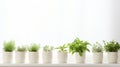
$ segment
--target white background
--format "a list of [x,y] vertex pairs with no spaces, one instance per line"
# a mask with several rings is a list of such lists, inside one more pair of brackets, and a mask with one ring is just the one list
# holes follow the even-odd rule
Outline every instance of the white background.
[[17,44],[21,45],[28,44],[32,42],[36,42],[41,44],[42,45],[47,45],[45,44],[52,45],[59,45],[73,41],[74,38],[78,37],[83,40],[87,40],[92,42],[105,40],[109,40],[113,39],[112,36],[113,30],[111,29],[114,22],[112,21],[114,14],[114,4],[113,0],[0,0],[0,24],[0,29],[1,35],[0,40],[1,42],[5,40],[11,40],[11,39],[15,40]]
[[77,37],[81,38],[80,39],[89,41],[92,43],[96,42],[94,41],[97,41],[101,42],[103,40],[115,40],[120,41],[119,38],[120,34],[119,33],[119,28],[120,22],[119,24],[120,12],[120,8],[119,6],[120,0],[0,0],[0,43],[1,47],[2,47],[4,40],[15,40],[17,46],[18,45],[28,45],[33,42],[38,43],[39,43],[42,45],[53,45],[55,46],[60,45],[71,42]]

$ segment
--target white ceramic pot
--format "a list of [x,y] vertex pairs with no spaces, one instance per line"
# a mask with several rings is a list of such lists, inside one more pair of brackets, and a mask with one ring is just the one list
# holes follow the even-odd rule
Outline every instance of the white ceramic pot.
[[118,62],[120,65],[120,50],[118,50]]
[[3,52],[3,63],[12,63],[13,59],[13,52]]
[[108,63],[113,63],[111,64],[117,63],[118,57],[118,52],[108,52]]
[[43,63],[52,63],[52,51],[43,51],[42,53],[42,57]]
[[97,64],[98,64],[102,63],[103,59],[103,52],[93,52],[93,62]]
[[29,58],[28,56],[29,63],[39,63],[39,52],[29,52]]
[[16,51],[15,55],[15,59],[16,63],[25,63],[25,58],[26,52],[20,52]]
[[80,56],[79,53],[75,53],[76,64],[77,63],[85,63],[85,54],[84,52],[82,56]]
[[67,52],[62,52],[58,51],[57,53],[58,63],[67,63],[67,56],[68,58]]

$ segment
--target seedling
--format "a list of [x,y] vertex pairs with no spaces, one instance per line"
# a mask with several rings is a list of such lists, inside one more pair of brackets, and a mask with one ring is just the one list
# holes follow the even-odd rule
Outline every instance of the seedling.
[[104,47],[107,53],[108,52],[118,52],[118,51],[120,48],[120,44],[117,42],[113,40],[108,42],[104,41],[103,40],[104,44]]
[[38,52],[40,48],[40,46],[38,44],[34,43],[33,43],[28,47],[28,51],[31,52]]
[[44,51],[52,51],[54,47],[53,46],[45,45],[43,48]]
[[11,40],[11,41],[6,42],[5,40],[4,45],[4,46],[3,50],[6,52],[13,52],[15,49],[15,42]]
[[60,46],[57,48],[55,49],[58,49],[59,52],[67,52],[67,45],[65,44],[61,46]]
[[90,44],[86,41],[83,41],[78,38],[76,38],[73,42],[69,44],[69,52],[73,54],[76,52],[78,52],[81,57],[85,51],[89,51],[88,47],[86,47]]
[[26,51],[26,47],[24,46],[18,46],[17,49],[17,51],[21,52],[25,52]]
[[96,42],[92,47],[92,52],[103,52],[103,48],[100,43]]

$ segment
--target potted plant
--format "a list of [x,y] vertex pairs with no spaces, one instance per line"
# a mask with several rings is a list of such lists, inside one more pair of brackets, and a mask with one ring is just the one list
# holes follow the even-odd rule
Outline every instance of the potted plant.
[[53,46],[51,46],[45,45],[43,48],[42,57],[43,63],[52,63],[52,54]]
[[103,47],[99,44],[101,43],[96,42],[92,47],[93,57],[93,62],[96,63],[102,63],[103,59]]
[[65,44],[61,46],[60,46],[56,49],[58,49],[57,55],[58,61],[58,63],[67,63],[67,59],[68,55],[67,52],[68,54],[67,49],[67,45]]
[[25,63],[26,50],[26,47],[24,46],[18,46],[16,50],[15,57],[16,63]]
[[78,38],[77,38],[70,44],[69,45],[69,52],[73,54],[75,53],[76,63],[85,63],[85,55],[86,51],[90,51],[89,50],[87,46],[90,44],[86,41],[83,41]]
[[39,63],[39,50],[40,46],[38,44],[34,43],[32,43],[28,48],[29,54],[28,52],[29,57],[28,55],[29,63]]
[[3,56],[3,62],[6,63],[12,63],[13,59],[13,52],[15,49],[15,42],[11,40],[12,41],[7,41],[9,42],[5,41],[4,44],[3,51],[4,49]]
[[111,40],[113,41],[106,42],[105,40],[104,42],[104,46],[105,50],[107,53],[108,59],[108,63],[117,63],[118,55],[118,51],[120,48],[120,44],[118,42]]

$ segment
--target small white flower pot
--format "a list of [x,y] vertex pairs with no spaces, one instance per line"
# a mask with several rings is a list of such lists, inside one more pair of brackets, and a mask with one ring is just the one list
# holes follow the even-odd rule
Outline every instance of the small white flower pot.
[[108,52],[108,63],[113,63],[111,64],[117,63],[118,57],[118,52]]
[[120,65],[120,50],[118,50],[118,62]]
[[84,52],[82,56],[80,56],[79,53],[75,53],[76,64],[77,63],[85,63],[85,54]]
[[3,52],[3,63],[12,63],[13,59],[13,52]]
[[103,62],[103,52],[93,52],[93,62],[97,64],[99,64]]
[[62,52],[58,51],[57,55],[58,61],[58,63],[67,63],[67,56],[68,58],[67,52]]
[[16,63],[25,63],[25,58],[26,52],[20,52],[16,51],[15,54],[15,59]]
[[43,63],[52,63],[52,51],[43,51],[42,53],[42,57]]
[[28,57],[29,63],[39,63],[39,52],[29,52],[28,56],[29,55]]

